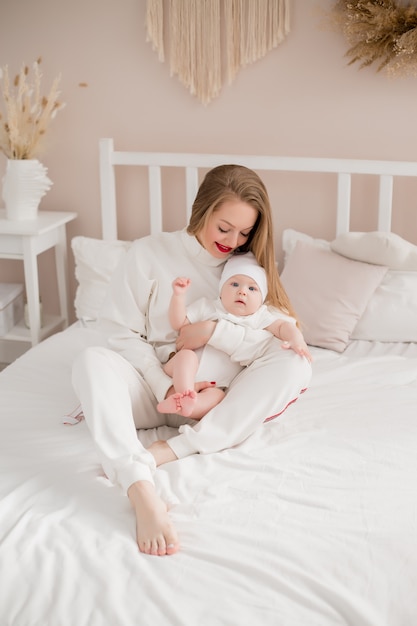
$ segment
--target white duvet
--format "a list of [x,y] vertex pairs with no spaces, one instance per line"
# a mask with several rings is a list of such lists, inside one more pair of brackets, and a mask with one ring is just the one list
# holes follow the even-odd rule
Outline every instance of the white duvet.
[[[181,539],[181,551],[172,557],[153,557],[140,554],[135,543],[135,521],[127,498],[103,476],[86,424],[63,426],[62,415],[77,404],[70,383],[71,363],[75,354],[85,345],[102,341],[93,330],[74,327],[40,344],[0,374],[0,626],[413,626],[417,621],[417,345],[390,347],[356,342],[342,355],[314,348],[313,380],[309,390],[278,419],[265,425],[238,448],[211,455],[194,455],[158,469],[156,485],[168,502]],[[172,434],[165,428],[140,434],[145,442]]]

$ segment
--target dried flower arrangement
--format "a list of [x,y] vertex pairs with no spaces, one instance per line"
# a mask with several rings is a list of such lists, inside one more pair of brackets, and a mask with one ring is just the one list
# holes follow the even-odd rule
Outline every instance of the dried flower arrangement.
[[60,93],[58,89],[60,77],[55,78],[47,96],[41,95],[41,83],[42,75],[40,69],[41,58],[33,63],[33,80],[30,79],[30,69],[24,64],[11,85],[7,65],[0,70],[0,79],[1,89],[5,105],[5,114],[0,113],[0,150],[10,159],[32,159],[37,157],[41,149],[45,133],[50,122],[64,105],[58,100]]
[[332,9],[330,19],[336,27],[342,30],[350,46],[346,54],[350,59],[349,64],[360,62],[360,69],[379,61],[378,71],[383,69],[391,76],[410,74],[417,75],[417,7],[403,1],[385,0],[338,0]]

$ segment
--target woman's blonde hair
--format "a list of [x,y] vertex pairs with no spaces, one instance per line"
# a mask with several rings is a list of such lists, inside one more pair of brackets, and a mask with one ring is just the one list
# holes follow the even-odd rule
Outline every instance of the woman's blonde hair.
[[243,253],[251,250],[258,262],[266,271],[268,287],[266,302],[296,317],[295,313],[279,277],[275,257],[272,215],[270,201],[265,185],[257,174],[249,168],[239,165],[229,164],[216,167],[209,171],[206,175],[200,186],[193,204],[191,217],[187,230],[189,234],[197,236],[206,225],[211,216],[227,201],[238,200],[251,206],[258,212],[258,217],[246,243],[238,249],[235,253]]

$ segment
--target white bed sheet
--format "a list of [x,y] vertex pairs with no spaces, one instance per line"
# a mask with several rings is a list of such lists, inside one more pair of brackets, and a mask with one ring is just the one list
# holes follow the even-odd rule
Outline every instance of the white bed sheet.
[[[212,455],[194,455],[158,469],[156,477],[158,489],[170,503],[171,513],[179,532],[182,550],[174,556],[161,558],[143,555],[136,549],[134,517],[127,498],[103,476],[86,424],[63,426],[61,416],[77,404],[70,383],[71,362],[82,346],[105,342],[94,330],[74,326],[37,346],[0,374],[0,626],[256,626],[410,626],[417,621],[417,488],[417,350],[415,344],[391,346],[355,342],[344,354],[313,348],[315,358],[312,383],[308,391],[277,420],[270,422],[237,448]],[[171,428],[141,434],[144,443],[171,435]]]

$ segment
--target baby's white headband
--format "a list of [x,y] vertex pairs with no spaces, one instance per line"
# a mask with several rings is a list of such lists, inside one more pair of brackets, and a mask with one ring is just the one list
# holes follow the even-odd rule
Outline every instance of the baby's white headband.
[[264,269],[260,266],[251,252],[235,255],[228,259],[224,267],[220,280],[219,290],[221,290],[225,282],[234,275],[243,275],[248,276],[256,282],[262,294],[262,301],[265,301],[268,291],[266,273]]

